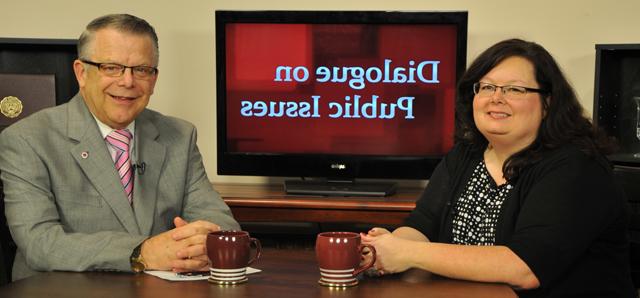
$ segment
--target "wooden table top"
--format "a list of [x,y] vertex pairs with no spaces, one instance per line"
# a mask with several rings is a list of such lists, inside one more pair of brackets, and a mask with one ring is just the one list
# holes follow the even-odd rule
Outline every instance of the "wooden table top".
[[344,289],[329,288],[318,285],[319,275],[314,250],[287,250],[265,249],[261,259],[251,266],[264,271],[250,275],[248,283],[232,286],[219,286],[203,281],[193,281],[175,282],[167,281],[145,274],[136,275],[127,273],[90,272],[84,273],[56,272],[44,273],[0,287],[0,297],[20,298],[25,297],[115,297],[119,298],[140,297],[158,298],[167,297],[267,297],[386,297],[485,297],[490,298],[517,297],[508,285],[471,282],[435,277],[424,271],[414,270],[405,273],[377,278],[362,277],[358,286]]

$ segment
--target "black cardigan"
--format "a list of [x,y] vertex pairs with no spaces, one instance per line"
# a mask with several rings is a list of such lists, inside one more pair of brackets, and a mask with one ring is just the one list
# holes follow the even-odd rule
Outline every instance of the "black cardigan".
[[[505,245],[520,257],[536,275],[542,285],[536,290],[518,292],[523,297],[637,297],[630,276],[628,243],[626,230],[628,218],[625,197],[620,187],[614,182],[609,163],[603,158],[591,158],[571,145],[547,153],[541,161],[524,169],[516,181],[511,182],[514,187],[506,199],[496,229],[496,245]],[[415,208],[405,221],[405,225],[417,229],[434,242],[451,243],[453,208],[475,167],[483,156],[483,150],[474,150],[470,146],[457,144],[437,167]]]

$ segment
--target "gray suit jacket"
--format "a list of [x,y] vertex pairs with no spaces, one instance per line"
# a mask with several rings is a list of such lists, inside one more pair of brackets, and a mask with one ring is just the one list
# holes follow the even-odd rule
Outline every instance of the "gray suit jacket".
[[73,271],[102,270],[130,271],[129,257],[134,247],[147,238],[173,228],[173,217],[181,216],[188,221],[203,219],[216,223],[224,229],[239,229],[238,223],[234,220],[228,207],[213,189],[207,177],[196,143],[196,130],[192,124],[145,109],[136,120],[135,144],[138,162],[146,162],[145,173],[135,175],[133,205],[129,205],[108,150],[94,119],[79,93],[69,103],[41,111],[5,129],[0,136],[0,176],[4,184],[6,215],[9,227],[18,249],[13,268],[13,280],[23,278],[40,271],[62,270]]

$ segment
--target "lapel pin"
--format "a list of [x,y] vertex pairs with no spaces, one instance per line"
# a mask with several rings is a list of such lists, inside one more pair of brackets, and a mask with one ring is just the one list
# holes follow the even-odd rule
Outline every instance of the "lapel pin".
[[81,151],[81,158],[84,159],[88,158],[89,154],[87,151],[83,151],[82,153]]

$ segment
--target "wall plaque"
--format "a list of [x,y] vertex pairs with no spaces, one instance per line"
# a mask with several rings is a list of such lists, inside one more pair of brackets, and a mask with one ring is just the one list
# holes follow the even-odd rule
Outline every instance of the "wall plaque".
[[0,128],[4,128],[33,113],[44,108],[55,106],[56,102],[55,87],[55,76],[52,74],[6,74],[0,73]]

